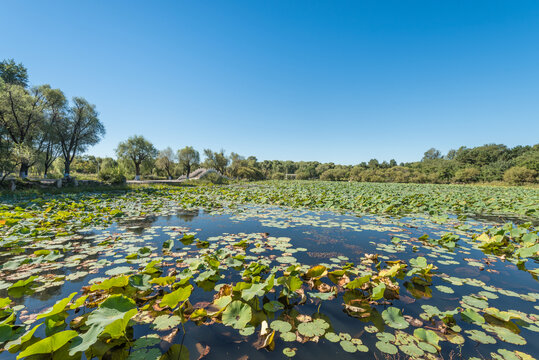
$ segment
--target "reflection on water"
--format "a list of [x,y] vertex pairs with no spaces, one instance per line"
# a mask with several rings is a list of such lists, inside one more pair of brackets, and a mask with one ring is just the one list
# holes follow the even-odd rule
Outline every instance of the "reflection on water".
[[[373,358],[374,350],[379,358],[384,357],[376,350],[377,336],[365,326],[372,325],[380,332],[396,332],[385,324],[381,314],[390,305],[404,309],[404,314],[433,329],[437,328],[439,320],[420,320],[426,305],[435,306],[441,311],[448,311],[463,306],[462,297],[484,291],[483,282],[492,290],[505,290],[488,300],[488,305],[503,310],[517,310],[526,314],[539,313],[535,296],[539,290],[536,277],[526,271],[537,267],[537,262],[515,265],[492,256],[487,262],[484,254],[472,246],[469,232],[455,228],[463,223],[456,218],[444,224],[435,224],[424,218],[393,218],[370,216],[360,217],[303,211],[249,207],[238,213],[210,213],[195,211],[183,211],[171,216],[134,218],[105,228],[95,228],[78,236],[55,239],[42,239],[38,242],[14,244],[8,248],[0,248],[0,265],[21,261],[16,267],[3,267],[1,272],[0,297],[11,295],[17,305],[24,305],[21,315],[26,319],[80,288],[116,274],[119,267],[128,274],[157,253],[170,266],[164,266],[164,274],[176,270],[176,261],[207,246],[221,241],[224,235],[235,234],[239,240],[252,234],[291,238],[290,255],[302,264],[313,265],[322,263],[330,267],[335,264],[360,263],[367,254],[380,254],[377,261],[409,260],[421,256],[437,266],[434,275],[412,281],[400,279],[400,294],[386,297],[386,303],[374,304],[363,300],[359,290],[350,291],[331,300],[321,302],[311,298],[306,302],[297,301],[295,305],[283,310],[277,317],[295,318],[300,314],[325,319],[335,333],[347,333],[362,340],[370,349],[369,353],[346,353],[339,344],[320,337],[317,342],[287,342],[277,338],[275,351],[257,350],[251,345],[258,339],[256,334],[245,336],[233,329],[217,323],[207,326],[198,326],[192,321],[185,324],[186,337],[180,332],[167,339],[172,343],[186,345],[194,359],[198,357],[197,349],[211,347],[206,359],[281,359],[284,347],[296,347],[298,359],[317,359],[338,356],[343,359]],[[520,327],[520,335],[528,341],[525,347],[499,341],[495,344],[482,344],[467,339],[462,346],[443,342],[442,355],[446,358],[462,353],[465,357],[486,356],[502,347],[510,350],[519,349],[531,355],[539,354],[539,345],[534,340],[535,330]],[[212,302],[215,285],[241,281],[237,272],[223,271],[221,277],[200,281],[190,299],[192,304]],[[425,234],[437,237],[452,231],[462,238],[455,250],[425,246],[417,239]],[[15,293],[3,285],[31,275],[41,276],[42,285],[38,288],[21,288]],[[132,340],[155,331],[146,325],[134,325],[126,335]],[[187,245],[178,240],[178,234],[196,234],[197,241]],[[171,256],[162,253],[164,242],[175,238]],[[273,259],[281,253],[266,249],[266,252],[248,254]],[[129,354],[129,348],[110,350],[122,359]],[[466,223],[472,229],[481,228],[485,223],[471,219]],[[277,300],[277,294],[268,293],[261,303]],[[459,320],[458,324],[465,330],[478,328]],[[33,261],[40,257],[59,256],[53,261]],[[13,358],[12,353],[0,353],[0,359]],[[137,253],[138,261],[130,261],[125,257]],[[43,249],[52,253],[36,256],[36,251]],[[159,346],[164,352],[170,344],[161,342]],[[15,248],[20,248],[21,254],[13,255]],[[35,335],[44,336],[41,328]],[[413,333],[413,325],[405,331]],[[67,323],[76,316],[71,313]],[[26,263],[24,257],[33,259]]]

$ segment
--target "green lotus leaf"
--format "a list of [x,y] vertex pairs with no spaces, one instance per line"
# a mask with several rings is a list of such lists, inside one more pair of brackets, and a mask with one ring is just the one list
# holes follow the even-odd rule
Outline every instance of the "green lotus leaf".
[[25,287],[31,285],[37,277],[38,276],[31,276],[26,279],[17,281],[8,288],[8,290]]
[[327,322],[321,319],[316,319],[311,322],[300,323],[297,327],[298,332],[302,335],[307,337],[311,337],[320,336],[324,335],[325,331],[329,326]]
[[283,332],[285,333],[280,333],[280,336],[283,341],[289,342],[296,341],[297,338],[295,333],[291,332]]
[[150,275],[146,274],[138,274],[134,275],[129,276],[129,285],[138,290],[143,291],[149,290],[151,287],[149,281],[152,279]]
[[293,349],[287,347],[283,349],[283,354],[288,357],[290,358],[295,356],[296,355],[296,351]]
[[293,326],[289,323],[281,320],[274,320],[270,325],[271,329],[284,333],[291,331],[292,327]]
[[318,265],[311,268],[305,273],[305,277],[310,278],[318,278],[323,277],[326,273],[327,275],[327,269],[325,266],[321,265]]
[[436,347],[438,347],[438,342],[441,340],[439,336],[433,331],[428,329],[419,328],[414,330],[414,336],[420,340],[426,343],[428,343]]
[[166,353],[161,356],[160,360],[190,360],[190,357],[188,349],[185,345],[175,344],[170,347]]
[[466,330],[465,333],[468,334],[469,338],[480,343],[487,344],[492,344],[497,343],[495,339],[484,332],[479,330]]
[[525,339],[521,336],[517,334],[506,328],[503,328],[496,326],[492,328],[494,328],[499,339],[500,339],[505,342],[511,343],[517,345],[524,345],[527,343]]
[[380,283],[375,287],[373,288],[372,293],[372,297],[371,295],[372,300],[378,300],[382,298],[383,298],[386,287],[386,284],[384,283]]
[[168,294],[165,294],[161,300],[160,304],[161,308],[167,306],[173,309],[177,307],[178,303],[183,302],[187,300],[191,294],[193,289],[192,285],[190,285],[185,287],[181,287],[174,291]]
[[403,329],[407,328],[409,324],[408,323],[404,318],[400,309],[394,307],[390,307],[388,308],[382,312],[382,317],[385,321],[387,325],[393,328],[398,329]]
[[453,294],[454,292],[454,290],[447,286],[439,285],[434,287],[441,292],[449,294]]
[[252,310],[250,306],[240,301],[232,301],[225,309],[222,315],[222,320],[223,324],[230,326],[236,329],[240,329],[244,327],[251,321],[252,315]]
[[127,276],[120,276],[111,278],[105,280],[99,284],[95,284],[91,286],[90,290],[92,291],[101,290],[108,290],[115,287],[123,287],[127,286],[129,281]]
[[371,275],[367,275],[359,277],[358,277],[352,281],[345,285],[345,287],[349,289],[353,289],[360,288],[371,279]]
[[355,344],[354,344],[350,341],[346,340],[342,340],[341,342],[340,340],[340,345],[344,351],[351,353],[353,353],[357,351],[357,348]]
[[474,310],[470,308],[468,308],[463,310],[460,314],[463,320],[469,322],[478,324],[482,324],[485,323],[485,320],[483,316],[482,316]]
[[263,296],[265,293],[265,289],[266,284],[262,283],[257,283],[259,284],[252,284],[249,288],[242,290],[242,298],[246,301],[248,301],[252,299],[256,296]]
[[77,332],[72,330],[66,330],[54,334],[43,339],[27,347],[25,350],[18,354],[17,359],[23,358],[28,356],[40,354],[51,354],[59,349],[69,342],[69,341],[77,336]]
[[263,306],[266,311],[272,312],[276,312],[280,310],[284,309],[284,305],[280,302],[276,301],[270,301]]
[[387,342],[382,341],[378,341],[375,345],[381,352],[392,355],[395,355],[398,351],[397,347]]
[[63,299],[58,301],[48,312],[44,313],[38,315],[36,319],[38,320],[47,317],[53,316],[60,313],[64,311],[67,305],[77,293],[78,292],[73,292],[67,297]]
[[152,325],[154,329],[161,331],[170,330],[174,328],[180,324],[181,323],[181,319],[179,316],[175,315],[161,315],[157,317],[153,321]]
[[339,342],[341,340],[339,336],[333,332],[329,332],[324,335],[324,336],[328,341],[333,342]]
[[106,271],[105,274],[108,276],[113,276],[120,275],[132,272],[134,270],[130,267],[126,266],[120,266]]
[[[71,347],[69,351],[69,355],[72,356],[79,352],[84,352],[90,348],[94,344],[95,344],[98,338],[102,333],[105,327],[101,325],[93,325],[87,332],[75,338]],[[126,315],[130,312],[135,311],[136,313],[136,309],[132,309],[125,313]],[[119,319],[115,321],[122,321],[122,319]]]
[[117,295],[109,296],[105,301],[100,304],[98,309],[94,310],[88,317],[86,321],[86,325],[96,325],[104,327],[119,319],[123,319],[126,313],[133,309],[136,309],[136,305],[133,300],[122,295]]

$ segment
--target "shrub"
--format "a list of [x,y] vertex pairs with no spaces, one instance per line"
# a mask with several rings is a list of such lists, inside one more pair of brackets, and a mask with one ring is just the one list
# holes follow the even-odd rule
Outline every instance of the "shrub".
[[262,180],[264,179],[264,175],[261,171],[256,168],[248,166],[241,166],[237,171],[237,177],[241,179],[248,180]]
[[126,178],[123,172],[117,168],[106,168],[99,171],[98,176],[99,180],[112,184],[118,184],[125,183],[126,179]]
[[213,172],[209,171],[204,174],[204,175],[200,177],[200,181],[201,180],[215,184],[224,184],[228,183],[227,179],[217,172]]
[[283,173],[277,172],[272,175],[272,179],[275,180],[281,180],[285,179],[285,174]]
[[505,182],[512,184],[517,184],[532,183],[537,181],[537,173],[535,170],[529,169],[525,167],[520,166],[516,166],[507,170],[504,174],[503,178]]
[[468,167],[468,168],[461,169],[457,171],[456,171],[455,175],[453,179],[455,182],[464,183],[469,183],[478,181],[480,175],[480,171],[476,168],[472,167]]

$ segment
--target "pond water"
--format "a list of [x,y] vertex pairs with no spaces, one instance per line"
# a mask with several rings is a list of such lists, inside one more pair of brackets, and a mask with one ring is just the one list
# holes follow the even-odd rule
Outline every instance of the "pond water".
[[[194,260],[226,250],[229,254],[246,256],[246,263],[263,263],[278,275],[291,264],[301,264],[304,270],[316,265],[324,265],[329,271],[342,269],[350,262],[364,268],[390,268],[394,261],[401,260],[409,264],[419,257],[434,265],[431,276],[415,282],[409,275],[394,276],[393,281],[398,284],[399,294],[374,301],[365,300],[358,290],[338,291],[337,295],[322,300],[316,297],[326,288],[310,289],[306,283],[302,284],[303,293],[287,307],[273,312],[256,312],[265,319],[253,319],[254,331],[235,329],[208,318],[199,322],[189,321],[184,324],[185,334],[179,325],[156,327],[152,325],[153,319],[135,318],[126,335],[132,342],[150,334],[149,346],[123,346],[107,350],[103,358],[157,358],[173,344],[183,344],[195,360],[202,353],[206,359],[281,359],[285,348],[295,352],[295,359],[323,359],[337,356],[342,359],[391,357],[393,350],[420,358],[492,358],[494,353],[502,359],[524,358],[515,350],[535,357],[539,356],[539,344],[535,341],[539,327],[539,285],[533,271],[539,267],[536,261],[531,260],[519,265],[496,256],[486,255],[474,245],[470,235],[494,223],[484,220],[445,218],[436,223],[433,218],[421,217],[391,218],[284,209],[273,207],[245,207],[221,212],[184,211],[146,218],[133,218],[107,227],[86,229],[75,236],[56,237],[52,240],[45,238],[38,242],[21,240],[15,252],[13,246],[0,248],[0,298],[8,296],[14,301],[11,305],[19,314],[18,322],[33,326],[37,315],[76,291],[80,297],[84,286],[96,284],[111,276],[130,275],[154,260],[162,261],[163,276],[192,269],[194,289],[188,301],[196,308],[203,308],[212,302],[220,285],[242,282],[241,272],[233,269],[234,263],[221,263],[217,272]],[[277,319],[296,324],[322,318],[329,326],[320,337],[296,333],[295,339],[283,339],[279,330],[275,334],[273,351],[253,346],[259,338],[260,322],[266,320],[270,325]],[[430,329],[438,334],[439,353],[426,344],[421,347],[404,334],[413,334],[416,329]],[[438,239],[448,232],[460,237],[454,249],[428,244],[425,238]],[[402,310],[408,324],[392,326],[383,313],[390,307]],[[260,309],[266,303],[279,300],[279,290],[259,295]],[[37,275],[35,286],[8,289],[12,283]],[[478,321],[466,321],[459,313],[468,308],[483,315]],[[440,313],[458,309],[446,323],[456,327],[447,334]],[[83,307],[68,313],[67,324],[93,309]],[[15,355],[4,350],[0,355],[0,359],[13,359]],[[35,336],[46,337],[45,328],[37,328]],[[363,348],[345,349],[351,343],[364,345],[368,349]],[[195,235],[195,241],[181,241],[185,234]],[[340,339],[331,338],[328,333],[335,333]],[[321,282],[334,286],[327,278]],[[498,316],[496,311],[508,312]]]

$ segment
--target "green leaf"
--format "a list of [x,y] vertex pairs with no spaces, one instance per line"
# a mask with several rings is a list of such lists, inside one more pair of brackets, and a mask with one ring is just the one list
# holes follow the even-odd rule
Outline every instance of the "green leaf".
[[138,290],[143,291],[149,290],[151,287],[149,283],[150,280],[152,279],[150,275],[146,274],[137,274],[129,277],[129,285]]
[[373,289],[372,300],[377,300],[383,298],[386,287],[385,283],[380,283],[374,288]]
[[160,331],[169,330],[175,327],[181,323],[181,319],[179,316],[175,315],[170,316],[168,315],[161,315],[157,317],[156,317],[153,322],[153,328]]
[[317,265],[309,269],[305,274],[306,277],[309,278],[319,278],[323,276],[327,273],[327,269],[325,266],[321,265]]
[[103,327],[103,328],[117,320],[124,318],[125,314],[131,310],[136,308],[135,302],[131,299],[119,294],[108,297],[103,303],[100,304],[98,309],[94,310],[88,317],[86,324],[89,325],[98,325]]
[[24,280],[20,280],[15,283],[8,288],[8,290],[14,289],[16,288],[25,287],[31,284],[37,277],[38,276],[30,276],[30,277]]
[[345,287],[349,289],[352,289],[361,288],[363,284],[367,283],[370,280],[371,276],[372,275],[364,275],[366,276],[359,277],[348,283]]
[[60,332],[56,333],[29,346],[17,356],[17,359],[23,358],[29,356],[39,354],[51,354],[59,349],[69,342],[72,339],[77,336],[77,332],[72,330],[67,330]]
[[109,290],[115,287],[123,287],[127,286],[128,282],[128,277],[126,276],[118,276],[120,277],[116,277],[110,278],[105,280],[99,284],[95,284],[90,287],[91,292],[92,291],[101,290]]
[[161,307],[167,306],[173,309],[179,304],[177,303],[183,302],[188,299],[192,292],[193,287],[190,285],[186,287],[181,287],[174,291],[168,294],[164,295],[160,303]]
[[426,343],[428,343],[432,345],[437,347],[438,343],[441,339],[440,338],[434,331],[426,329],[420,328],[414,330],[414,336],[420,340]]
[[73,292],[67,297],[63,299],[58,301],[51,309],[51,310],[45,313],[38,315],[36,319],[38,320],[43,318],[52,316],[60,313],[64,311],[67,305],[77,293],[78,292]]
[[170,347],[166,353],[161,356],[160,360],[188,360],[190,359],[189,354],[189,352],[186,346],[177,344],[175,344]]
[[485,320],[483,316],[482,316],[474,310],[470,308],[465,308],[460,314],[463,320],[472,323],[481,324],[485,323]]
[[256,296],[262,296],[265,294],[265,290],[266,284],[264,283],[260,283],[256,284],[252,284],[249,288],[242,290],[242,297],[245,301],[249,301],[250,300]]
[[281,320],[274,320],[270,325],[271,329],[284,333],[291,331],[292,327],[293,326],[289,323]]
[[407,328],[409,324],[408,323],[404,318],[400,309],[394,307],[390,307],[388,308],[382,312],[382,317],[385,321],[387,325],[393,328],[398,329],[403,329]]
[[130,319],[138,313],[138,309],[133,309],[126,312],[122,318],[118,319],[107,325],[103,331],[103,334],[109,334],[111,338],[116,339],[125,336],[125,331]]
[[104,330],[104,326],[98,325],[93,325],[87,332],[83,334],[78,336],[73,342],[69,351],[69,355],[72,356],[79,352],[83,352],[87,350],[96,342],[98,338]]
[[222,315],[222,320],[223,324],[234,327],[236,329],[240,329],[244,327],[251,321],[252,313],[251,307],[247,304],[240,301],[232,301],[227,307],[224,311]]
[[266,311],[272,312],[276,312],[280,310],[284,309],[284,305],[281,303],[277,301],[270,301],[263,306]]

